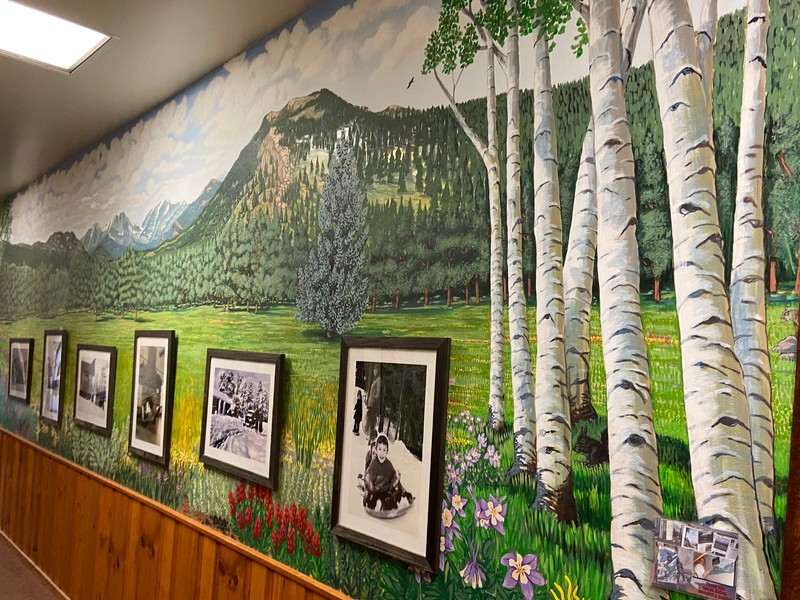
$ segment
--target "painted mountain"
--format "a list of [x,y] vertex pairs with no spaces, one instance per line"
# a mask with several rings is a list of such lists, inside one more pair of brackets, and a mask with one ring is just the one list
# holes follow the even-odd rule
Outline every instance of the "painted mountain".
[[192,203],[176,203],[164,201],[150,210],[141,225],[132,223],[124,212],[119,213],[104,229],[96,222],[84,235],[80,241],[89,253],[93,253],[99,248],[103,248],[112,258],[120,258],[128,247],[132,247],[136,250],[145,250],[154,249],[164,242],[171,239],[193,223],[201,214],[219,187],[220,181],[212,178],[200,194]]

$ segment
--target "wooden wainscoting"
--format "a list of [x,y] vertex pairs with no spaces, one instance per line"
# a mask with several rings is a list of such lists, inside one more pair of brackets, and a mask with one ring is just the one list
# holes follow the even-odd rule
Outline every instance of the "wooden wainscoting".
[[0,428],[0,530],[73,600],[170,599],[299,599],[304,600],[345,599],[344,595],[185,516],[64,459]]

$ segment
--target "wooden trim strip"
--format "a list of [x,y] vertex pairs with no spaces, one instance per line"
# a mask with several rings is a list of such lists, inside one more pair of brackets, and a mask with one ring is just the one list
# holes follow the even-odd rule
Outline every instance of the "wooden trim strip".
[[12,432],[0,427],[0,446],[4,435],[13,440],[29,451],[34,451],[52,460],[145,506],[198,533],[201,537],[200,547],[204,546],[201,539],[207,538],[245,557],[249,560],[264,566],[268,570],[276,573],[312,591],[319,596],[331,600],[347,600],[348,596],[292,568],[241,543],[174,510],[66,459]]

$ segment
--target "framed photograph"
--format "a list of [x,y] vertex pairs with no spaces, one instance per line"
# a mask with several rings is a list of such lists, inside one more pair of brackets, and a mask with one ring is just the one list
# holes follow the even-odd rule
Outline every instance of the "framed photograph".
[[74,408],[74,421],[78,425],[106,436],[110,437],[113,424],[113,404],[114,400],[117,351],[115,347],[78,344],[77,348],[76,367],[76,386]]
[[449,378],[450,340],[437,338],[345,337],[341,346],[339,394],[331,525],[335,534],[435,573],[438,569],[447,401]]
[[174,331],[135,331],[129,447],[129,453],[165,466],[169,463],[175,375],[176,340]]
[[44,333],[44,343],[42,367],[42,376],[40,414],[40,419],[51,424],[56,427],[60,427],[62,421],[64,390],[66,375],[66,360],[65,356],[67,345],[67,333],[62,330],[51,330]]
[[32,356],[34,340],[31,338],[11,338],[9,348],[9,364],[8,397],[11,399],[28,404],[30,403],[30,395],[32,371]]
[[200,460],[205,464],[273,489],[277,482],[279,459],[279,411],[282,395],[282,374],[285,355],[208,349],[207,354],[202,433],[200,447]]

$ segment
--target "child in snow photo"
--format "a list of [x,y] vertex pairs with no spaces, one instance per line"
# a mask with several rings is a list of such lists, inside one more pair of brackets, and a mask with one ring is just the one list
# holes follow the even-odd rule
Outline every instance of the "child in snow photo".
[[388,457],[389,440],[385,434],[379,434],[376,439],[374,446],[369,449],[367,453],[364,475],[364,489],[363,504],[370,509],[376,509],[378,501],[380,501],[380,510],[388,511],[397,509],[403,499],[406,499],[409,506],[413,501],[413,497],[410,492],[406,491],[400,482],[400,474],[394,467]]

